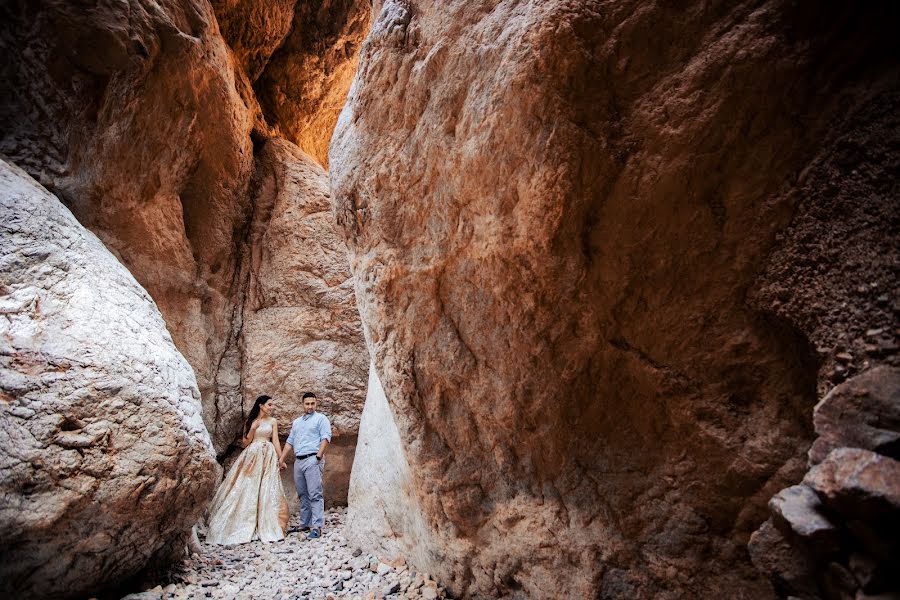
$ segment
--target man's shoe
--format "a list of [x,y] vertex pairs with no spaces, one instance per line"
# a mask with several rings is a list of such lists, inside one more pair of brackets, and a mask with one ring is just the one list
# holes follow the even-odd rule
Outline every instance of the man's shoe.
[[299,532],[306,533],[310,531],[310,527],[290,527],[286,532],[287,534]]
[[312,529],[308,535],[307,534],[307,539],[310,540],[317,539],[321,537],[321,533],[319,529]]

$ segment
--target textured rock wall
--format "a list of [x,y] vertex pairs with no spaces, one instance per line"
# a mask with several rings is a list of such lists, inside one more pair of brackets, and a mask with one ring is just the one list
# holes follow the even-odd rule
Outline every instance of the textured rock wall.
[[[855,9],[788,2],[647,4],[555,1],[536,5],[523,2],[385,2],[379,8],[329,154],[335,211],[347,238],[365,330],[409,466],[409,492],[398,495],[386,486],[369,488],[372,529],[354,534],[375,543],[385,522],[376,509],[392,504],[413,523],[397,522],[386,552],[402,548],[459,594],[555,597],[563,590],[577,597],[772,596],[772,588],[752,567],[744,545],[767,514],[766,501],[779,489],[802,478],[817,387],[818,351],[839,361],[838,352],[817,345],[846,324],[853,340],[882,335],[883,360],[890,361],[897,314],[876,289],[896,289],[893,160],[868,149],[862,125],[880,110],[894,129],[898,75],[889,58],[897,49],[886,8]],[[846,235],[857,261],[884,250],[865,267],[883,275],[861,295],[883,311],[884,330],[868,334],[863,320],[841,320],[847,275],[839,252]],[[822,286],[820,337],[799,322],[801,298],[815,295]],[[873,193],[859,199],[844,183],[855,178],[854,164],[880,174]],[[842,198],[864,231],[842,231],[842,209],[825,209],[834,197]],[[829,258],[810,265],[798,249],[811,248]],[[817,273],[846,273],[835,291]],[[796,277],[793,291],[780,290],[784,268]],[[376,448],[363,423],[359,448]]]
[[263,392],[276,399],[280,432],[286,438],[293,419],[303,413],[302,393],[313,390],[319,398],[319,409],[331,418],[334,439],[328,456],[326,486],[328,502],[345,505],[356,434],[365,397],[366,367],[368,361],[344,244],[332,219],[327,175],[318,164],[288,141],[273,138],[259,150],[253,184],[254,213],[247,250],[248,277],[242,323],[243,372],[241,382],[244,398],[250,401]]
[[240,419],[240,367],[233,316],[238,295],[236,249],[250,209],[247,187],[254,163],[250,136],[257,110],[246,76],[233,64],[209,4],[201,0],[182,0],[164,5],[134,0],[85,8],[68,2],[10,2],[3,5],[0,45],[7,59],[3,64],[4,96],[0,105],[0,151],[60,196],[82,223],[97,234],[149,292],[159,306],[176,343],[194,369],[203,398],[204,418],[219,451],[233,435],[233,422]]
[[233,51],[250,81],[256,81],[265,68],[275,50],[280,46],[291,31],[295,6],[298,0],[278,0],[272,1],[250,0],[210,0],[223,37]]
[[266,68],[254,85],[258,98],[268,120],[279,134],[293,142],[327,168],[328,145],[356,69],[361,42],[370,28],[372,8],[368,0],[304,0],[296,4],[291,31],[281,46],[272,56]]
[[[349,288],[320,297],[311,288],[289,290],[289,284],[266,281],[254,290],[254,302],[272,303],[273,311],[248,310],[256,319],[245,327],[243,303],[248,290],[250,229],[254,214],[252,180],[258,162],[254,155],[274,132],[264,120],[250,82],[259,78],[280,46],[275,68],[290,72],[302,63],[304,77],[318,81],[313,92],[302,85],[276,95],[278,102],[305,105],[326,145],[338,111],[330,108],[326,120],[314,115],[323,99],[341,105],[355,62],[353,47],[364,36],[368,8],[325,3],[313,10],[309,3],[284,2],[179,0],[163,4],[141,0],[85,7],[57,1],[34,3],[15,0],[0,5],[0,48],[7,59],[0,67],[0,151],[60,196],[82,223],[96,233],[154,297],[180,350],[195,370],[202,395],[204,419],[218,454],[224,454],[238,433],[258,381],[272,374],[272,348],[260,350],[263,337],[283,349],[297,341],[305,350],[304,358],[323,350],[313,363],[292,366],[308,379],[326,380],[324,391],[336,394],[334,402],[358,406],[341,426],[348,433],[356,432],[367,358],[360,358],[356,367],[344,369],[363,346],[351,351],[325,341],[327,334],[359,327]],[[285,304],[310,301],[310,311],[321,311],[332,300],[348,304],[329,318],[282,322],[277,331],[288,337],[276,342],[272,335],[242,338],[272,316],[281,296]],[[345,261],[333,251],[336,240],[330,229],[319,227],[324,239],[309,245],[319,259],[323,247],[333,254],[329,260]],[[346,22],[348,28],[332,35],[313,26],[318,22]],[[323,286],[340,286],[337,263],[328,264]],[[280,246],[281,257],[294,252],[302,263],[305,249]],[[302,44],[287,43],[301,34],[293,21],[303,21]],[[315,62],[312,52],[343,57]],[[341,390],[331,374],[338,372],[349,387]],[[302,110],[292,108],[291,119],[307,118]],[[248,363],[243,355],[245,350],[254,354]],[[285,280],[304,285],[296,276]],[[282,389],[292,394],[298,384]]]
[[128,578],[151,561],[183,551],[191,526],[197,521],[215,485],[218,465],[200,415],[199,393],[192,369],[176,349],[160,314],[149,295],[94,235],[84,229],[61,203],[20,170],[0,160],[0,449],[0,585],[5,597],[28,598],[85,597]]

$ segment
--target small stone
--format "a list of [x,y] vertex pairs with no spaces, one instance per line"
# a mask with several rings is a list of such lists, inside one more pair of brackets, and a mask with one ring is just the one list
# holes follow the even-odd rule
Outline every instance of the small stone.
[[866,450],[855,448],[839,448],[830,452],[822,462],[811,469],[804,478],[803,483],[814,490],[827,507],[851,519],[859,519],[871,523],[877,523],[892,519],[900,512],[900,461]]
[[383,576],[392,570],[391,566],[382,562],[377,565],[376,571],[378,575]]
[[219,581],[211,580],[204,580],[199,584],[203,587],[215,587],[219,585]]
[[782,490],[772,497],[768,505],[772,513],[775,523],[783,532],[793,534],[813,546],[818,553],[827,554],[837,551],[839,547],[838,530],[820,511],[821,503],[815,492],[805,485],[795,485]]
[[352,553],[352,557],[357,558],[355,557],[359,557],[362,553],[362,550],[358,548],[356,548]]
[[396,582],[390,585],[384,587],[383,592],[385,596],[396,593],[400,591],[400,583]]
[[438,597],[438,593],[436,588],[427,586],[422,588],[422,598],[426,600],[434,600]]
[[839,361],[846,364],[852,362],[853,358],[852,354],[848,352],[841,352],[834,357]]
[[857,583],[852,573],[843,566],[837,563],[833,562],[827,565],[822,581],[827,597],[834,598],[853,597],[857,589]]

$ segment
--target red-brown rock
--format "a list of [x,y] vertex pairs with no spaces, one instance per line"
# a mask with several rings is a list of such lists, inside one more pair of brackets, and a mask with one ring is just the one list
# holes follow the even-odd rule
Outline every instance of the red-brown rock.
[[770,574],[775,590],[784,597],[798,594],[813,596],[817,594],[818,587],[815,581],[815,565],[808,555],[788,542],[770,519],[751,535],[748,547],[752,561],[759,571]]
[[251,82],[256,80],[263,71],[272,55],[290,33],[294,15],[294,10],[297,0],[210,0],[222,35],[235,54],[241,66]]
[[876,527],[897,527],[900,523],[900,461],[866,450],[855,448],[838,448],[831,451],[823,461],[811,469],[804,478],[804,484],[814,490],[829,509],[839,513],[846,519],[858,519],[869,522]]
[[[896,152],[897,81],[884,49],[895,46],[883,12],[842,9],[829,12],[784,2],[669,5],[570,1],[481,3],[460,0],[441,3],[387,1],[379,9],[329,153],[335,209],[349,245],[366,337],[399,433],[409,481],[387,479],[368,489],[370,507],[397,503],[393,546],[403,548],[417,569],[436,573],[456,594],[555,597],[561,589],[578,598],[771,596],[743,552],[749,533],[766,517],[765,503],[774,492],[801,477],[817,383],[814,351],[797,322],[774,318],[770,261],[797,209],[816,212],[818,191],[848,179],[839,139],[884,142],[886,153],[858,158],[868,173],[891,173]],[[891,245],[889,179],[859,178],[876,219],[867,231]],[[841,217],[827,212],[820,227],[838,226]],[[790,265],[797,255],[785,249],[776,262]],[[381,442],[360,436],[359,448],[376,448]]]
[[360,46],[370,27],[372,10],[371,3],[365,0],[305,0],[296,4],[290,33],[271,58],[254,86],[267,120],[279,134],[293,142],[327,169],[328,159],[328,144],[356,70]]

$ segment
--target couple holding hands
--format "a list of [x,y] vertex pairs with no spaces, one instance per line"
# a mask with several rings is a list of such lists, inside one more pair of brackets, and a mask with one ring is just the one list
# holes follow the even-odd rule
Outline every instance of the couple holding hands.
[[324,520],[324,500],[322,484],[325,451],[331,439],[331,427],[328,418],[316,411],[317,397],[310,391],[303,395],[304,414],[293,421],[292,427],[283,449],[280,444],[276,419],[272,415],[275,407],[273,399],[265,395],[258,397],[244,424],[242,442],[244,449],[220,485],[210,505],[206,543],[229,545],[249,542],[258,539],[265,542],[283,540],[287,531],[289,512],[279,472],[286,467],[285,459],[291,451],[295,454],[294,479],[301,506],[301,531],[308,531],[307,539],[320,538]]

